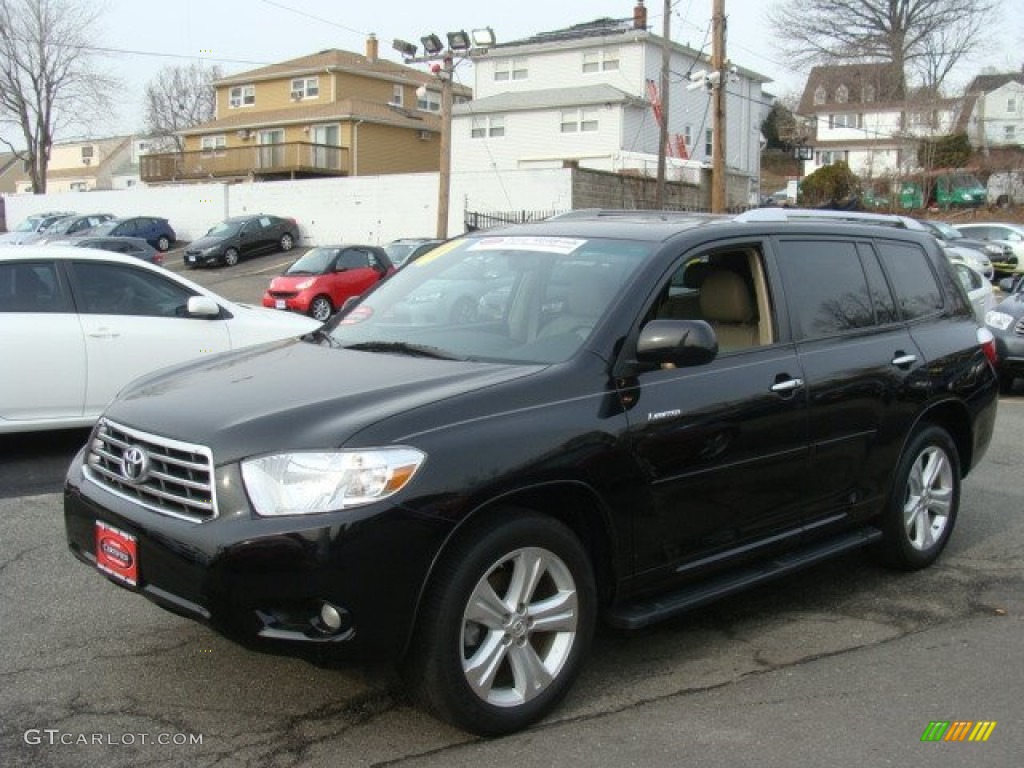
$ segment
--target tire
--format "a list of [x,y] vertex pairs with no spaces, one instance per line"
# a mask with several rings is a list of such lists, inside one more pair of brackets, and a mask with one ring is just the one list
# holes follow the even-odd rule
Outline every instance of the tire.
[[883,538],[875,552],[889,566],[908,571],[923,568],[933,563],[946,546],[955,524],[959,505],[961,485],[960,462],[957,449],[947,431],[935,425],[924,425],[911,437],[897,467],[892,492],[882,519]]
[[279,243],[280,251],[285,252],[290,251],[294,246],[294,238],[290,233],[286,233],[281,236]]
[[[596,617],[596,593],[591,563],[576,534],[554,519],[520,509],[506,509],[501,522],[462,538],[442,560],[421,607],[419,622],[405,671],[420,701],[436,716],[477,735],[492,736],[516,731],[544,717],[562,700],[578,673],[590,647]],[[534,623],[543,617],[547,623],[541,630]]]
[[239,260],[239,254],[236,248],[231,247],[226,249],[223,255],[223,262],[225,266],[235,266]]
[[162,252],[166,252],[169,250],[171,243],[170,239],[166,236],[160,236],[157,240],[156,247],[158,251]]
[[309,309],[309,315],[316,320],[322,323],[327,321],[333,313],[334,310],[330,301],[326,296],[318,295],[310,302]]

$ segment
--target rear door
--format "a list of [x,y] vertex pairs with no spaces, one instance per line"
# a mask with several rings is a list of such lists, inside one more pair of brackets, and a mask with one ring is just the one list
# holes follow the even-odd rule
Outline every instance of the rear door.
[[[916,412],[912,381],[926,363],[904,321],[870,239],[823,237],[779,237],[775,243],[790,315],[790,328],[805,377],[809,404],[810,470],[803,490],[809,502],[809,522],[815,526],[843,525],[883,497],[908,424]],[[923,284],[916,300],[935,313],[936,297]],[[915,245],[921,258],[927,256]]]
[[0,262],[0,360],[4,361],[5,372],[0,377],[0,418],[7,420],[28,420],[73,418],[82,415],[87,376],[85,346],[81,324],[56,264],[48,260]]

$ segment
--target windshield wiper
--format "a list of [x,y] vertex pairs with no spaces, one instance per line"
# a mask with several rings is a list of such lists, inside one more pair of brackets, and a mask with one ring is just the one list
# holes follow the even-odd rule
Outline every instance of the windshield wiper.
[[364,351],[403,354],[413,356],[449,360],[461,360],[464,359],[436,347],[423,345],[411,344],[403,342],[368,341],[347,346],[346,349]]
[[307,337],[316,342],[322,345],[326,345],[333,348],[342,348],[342,345],[328,332],[321,327],[307,334]]

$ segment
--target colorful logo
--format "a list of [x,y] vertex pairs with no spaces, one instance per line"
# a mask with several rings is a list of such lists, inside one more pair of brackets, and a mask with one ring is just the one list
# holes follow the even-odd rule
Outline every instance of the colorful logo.
[[981,742],[987,741],[997,725],[997,721],[931,721],[924,731],[921,737],[921,742],[955,741],[960,742],[964,741]]

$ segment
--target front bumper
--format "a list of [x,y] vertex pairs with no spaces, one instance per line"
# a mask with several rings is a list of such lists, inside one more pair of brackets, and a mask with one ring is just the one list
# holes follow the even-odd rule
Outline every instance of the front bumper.
[[187,266],[203,266],[217,264],[222,260],[222,253],[211,253],[193,252],[185,251],[183,255],[183,263]]
[[293,311],[302,314],[308,314],[309,310],[309,305],[312,297],[304,293],[295,294],[287,296],[274,296],[269,293],[265,293],[262,299],[262,306],[270,308]]
[[[136,544],[137,586],[129,586],[111,576],[106,577],[172,612],[203,623],[244,645],[281,653],[393,661],[403,655],[415,617],[420,592],[447,528],[398,508],[337,512],[309,518],[259,518],[249,509],[237,465],[217,468],[217,518],[199,523],[167,516],[143,507],[89,480],[83,466],[85,447],[69,468],[64,497],[66,534],[72,554],[95,569],[98,522],[134,537]],[[320,618],[325,602],[342,618],[339,626],[327,627]]]

